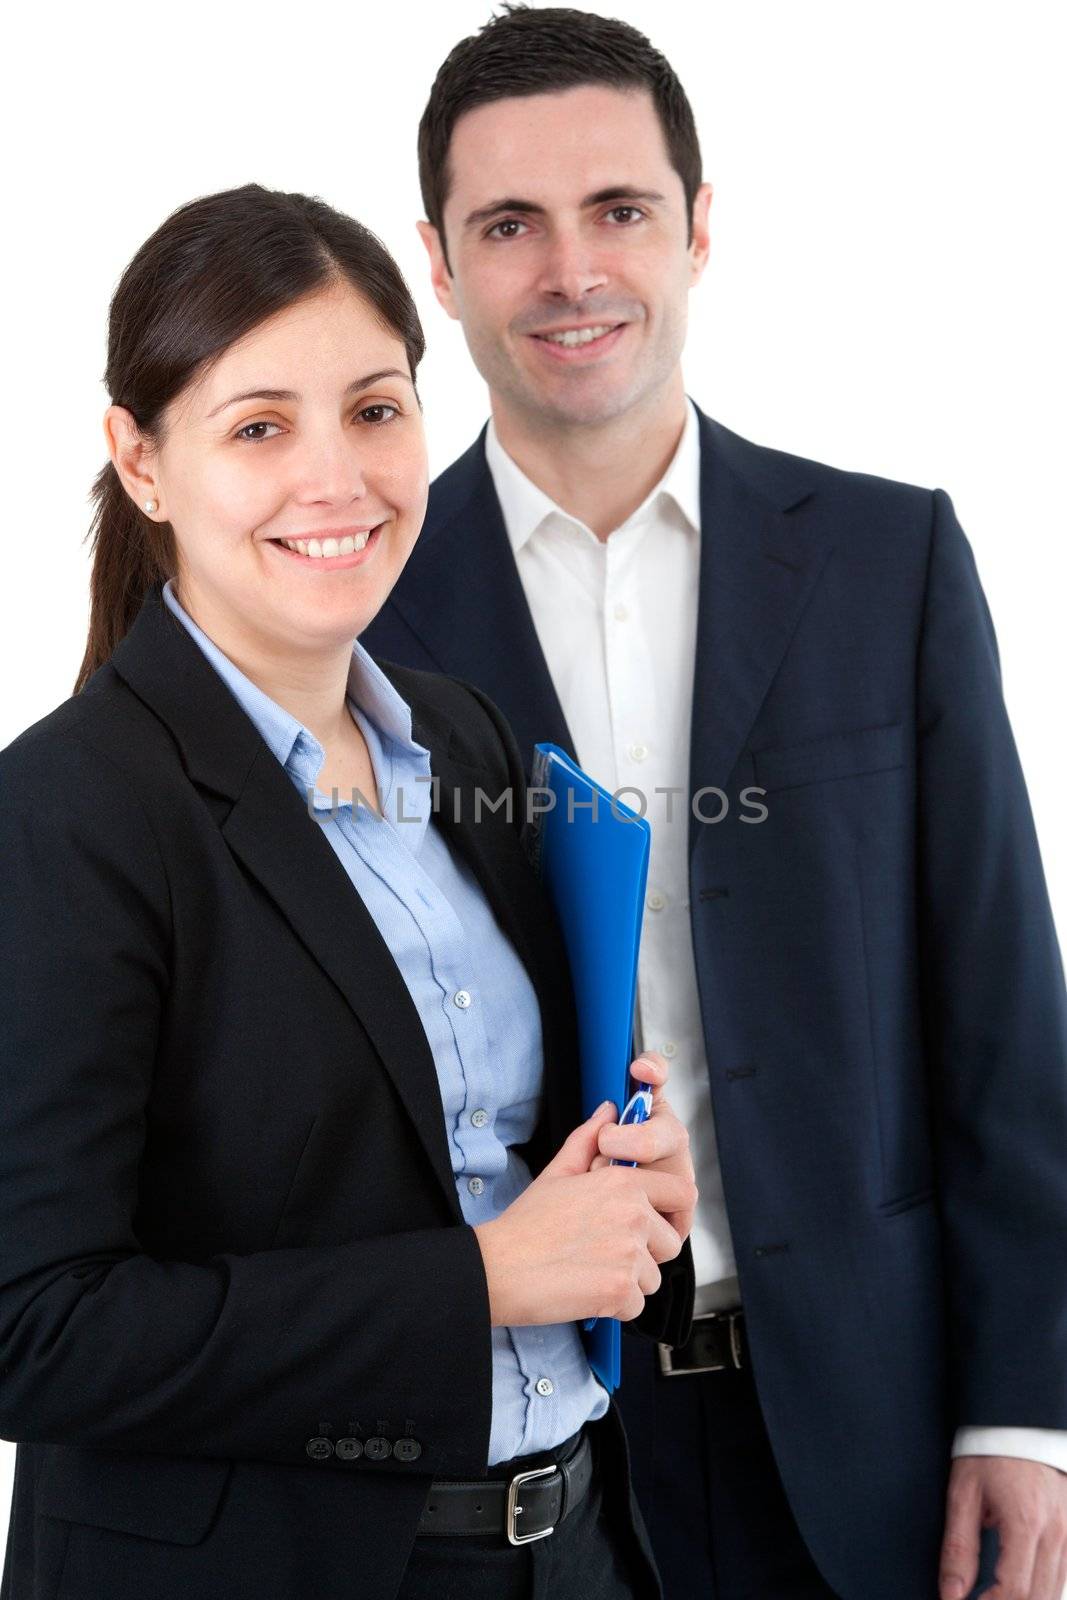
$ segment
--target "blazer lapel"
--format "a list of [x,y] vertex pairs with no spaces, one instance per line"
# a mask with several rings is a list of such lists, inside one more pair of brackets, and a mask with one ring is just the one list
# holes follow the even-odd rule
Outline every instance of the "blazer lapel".
[[[830,541],[790,513],[811,495],[801,461],[761,450],[700,413],[701,463],[701,530],[700,587],[691,725],[690,793],[709,786],[724,789],[833,546]],[[689,851],[705,830],[690,812]]]
[[[233,801],[220,826],[229,847],[278,907],[299,939],[341,992],[373,1044],[416,1130],[456,1221],[462,1221],[447,1142],[439,1086],[430,1048],[415,1004],[380,932],[293,783],[178,619],[167,609],[158,584],[149,593],[135,623],[111,657],[111,664],[138,696],[167,724],[177,741],[187,773],[195,784]],[[438,753],[431,748],[431,762],[436,771]]]
[[513,727],[528,774],[535,742],[551,741],[575,755],[572,739],[529,610],[484,451],[485,428],[475,443],[448,471],[445,485],[434,485],[430,516],[410,559],[408,581],[402,581],[389,600],[442,669],[478,684],[502,709]]

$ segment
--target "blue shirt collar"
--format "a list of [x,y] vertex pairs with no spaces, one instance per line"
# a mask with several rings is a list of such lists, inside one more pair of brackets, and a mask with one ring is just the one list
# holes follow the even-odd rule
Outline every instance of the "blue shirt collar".
[[[429,750],[413,741],[411,709],[358,640],[353,641],[345,700],[366,738],[384,817],[405,820],[401,835],[416,851],[430,816],[431,797]],[[328,808],[332,801],[314,787],[325,758],[325,750],[309,729],[251,681],[196,623],[179,602],[170,579],[163,585],[163,600],[189,632],[256,727],[274,755],[303,794],[314,788],[316,809]],[[351,796],[338,798],[338,805],[351,805]]]

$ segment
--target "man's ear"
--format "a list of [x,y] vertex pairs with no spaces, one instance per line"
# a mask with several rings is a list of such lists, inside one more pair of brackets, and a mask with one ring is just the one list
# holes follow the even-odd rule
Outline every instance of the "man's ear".
[[453,293],[453,279],[447,263],[439,232],[436,227],[426,220],[416,222],[416,227],[429,256],[431,280],[437,299],[447,314],[455,320],[460,320]]
[[710,252],[709,211],[713,190],[712,185],[706,182],[701,184],[694,197],[692,216],[692,239],[689,249],[691,272],[691,287],[697,283],[702,275]]
[[103,422],[106,443],[112,462],[125,489],[141,511],[160,522],[168,520],[162,505],[162,496],[155,468],[154,453],[150,443],[141,432],[131,412],[124,407],[114,405],[107,407]]

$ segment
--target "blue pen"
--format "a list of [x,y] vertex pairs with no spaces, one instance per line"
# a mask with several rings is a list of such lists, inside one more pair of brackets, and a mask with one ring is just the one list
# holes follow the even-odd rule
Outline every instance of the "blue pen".
[[[643,1086],[633,1093],[623,1110],[618,1125],[623,1126],[643,1123],[652,1115],[653,1091],[650,1086]],[[610,1165],[618,1165],[637,1166],[637,1162],[612,1158]]]
[[[643,1086],[632,1094],[623,1110],[618,1122],[618,1126],[635,1125],[647,1121],[652,1114],[653,1090],[648,1086]],[[611,1158],[610,1165],[638,1166],[637,1162]],[[589,1331],[595,1326],[598,1318],[584,1318],[584,1330]]]

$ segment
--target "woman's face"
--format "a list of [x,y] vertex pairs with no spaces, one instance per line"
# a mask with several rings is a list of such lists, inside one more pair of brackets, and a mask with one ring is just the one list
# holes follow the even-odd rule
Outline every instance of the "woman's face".
[[[264,322],[224,354],[167,408],[160,446],[151,454],[160,518],[171,522],[178,549],[178,597],[208,634],[312,653],[353,640],[379,611],[410,555],[425,513],[428,485],[424,432],[403,341],[381,323],[364,297],[346,283],[316,293]],[[310,546],[333,554],[299,553],[293,541],[318,541]]]

